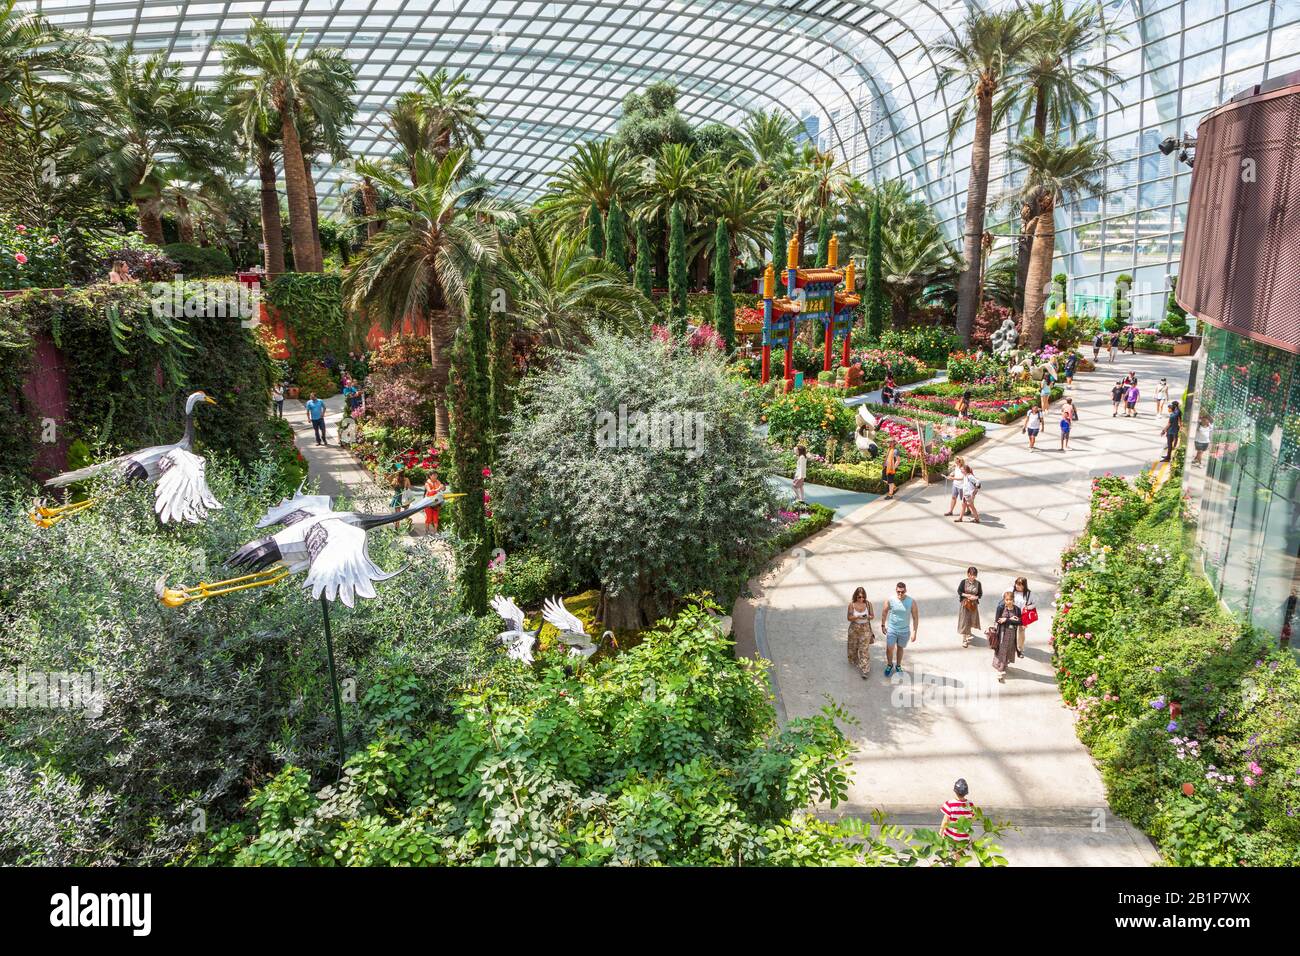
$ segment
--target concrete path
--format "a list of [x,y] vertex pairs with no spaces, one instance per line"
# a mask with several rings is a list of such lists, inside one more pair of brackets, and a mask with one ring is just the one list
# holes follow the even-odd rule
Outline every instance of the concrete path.
[[[948,486],[908,483],[894,501],[874,500],[796,550],[800,552],[767,573],[753,607],[736,609],[738,649],[750,647],[769,660],[782,719],[814,714],[831,698],[843,705],[856,723],[844,728],[857,745],[849,804],[836,811],[865,814],[878,806],[903,823],[933,826],[956,778],[965,777],[979,806],[1022,827],[1002,840],[1013,865],[1146,865],[1155,859],[1149,840],[1109,813],[1098,771],[1076,736],[1055,684],[1047,646],[1061,553],[1080,532],[1088,515],[1091,477],[1110,472],[1132,476],[1164,452],[1152,401],[1157,380],[1166,375],[1172,396],[1180,398],[1191,363],[1187,358],[1140,354],[1076,377],[1074,396],[1080,415],[1069,452],[1061,452],[1054,406],[1038,450],[1030,452],[1018,427],[993,428],[989,438],[966,453],[984,484],[977,501],[983,523],[957,523],[942,514],[948,505]],[[1027,577],[1042,616],[1030,629],[1026,653],[999,686],[983,636],[964,649],[956,633],[957,585],[971,564],[978,566],[985,591],[980,613],[987,627],[1001,593],[1021,574]],[[873,672],[865,681],[846,661],[846,605],[855,586],[864,585],[878,614],[900,579],[920,605],[919,639],[908,649],[903,679],[885,679],[883,640],[872,646]],[[1143,395],[1138,419],[1111,418],[1109,388],[1127,370],[1137,371]]]
[[318,482],[321,493],[337,497],[354,496],[361,492],[375,490],[377,486],[370,475],[339,442],[338,425],[345,405],[341,394],[325,400],[326,438],[329,445],[316,445],[313,428],[303,399],[285,400],[285,418],[294,429],[297,446],[307,461],[309,468],[308,477]]
[[[839,521],[856,512],[859,508],[882,497],[875,494],[858,492],[827,486],[817,485],[805,482],[804,489],[805,502],[819,504],[835,511],[835,520]],[[779,495],[793,498],[793,484],[791,478],[772,474],[768,479]]]

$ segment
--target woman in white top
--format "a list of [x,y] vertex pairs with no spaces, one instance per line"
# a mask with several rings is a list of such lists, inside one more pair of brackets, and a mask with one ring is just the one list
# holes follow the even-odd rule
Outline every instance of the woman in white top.
[[1028,434],[1028,446],[1030,450],[1034,450],[1036,445],[1036,439],[1042,427],[1043,417],[1041,410],[1036,406],[1031,408],[1022,427],[1022,431]]
[[1203,456],[1210,444],[1213,426],[1211,415],[1202,412],[1193,437],[1195,454],[1192,465],[1203,465]]
[[[1014,605],[1022,614],[1026,608],[1035,606],[1025,577],[1020,577],[1015,580],[1012,593]],[[1017,657],[1022,659],[1025,644],[1026,632],[1026,625],[1020,624],[1017,630]]]
[[285,397],[283,386],[277,383],[271,388],[271,397],[273,404],[275,417],[279,418],[283,418],[283,408]]
[[962,484],[964,480],[964,458],[958,456],[954,458],[952,472],[945,477],[952,482],[951,495],[949,509],[944,514],[951,517],[954,513],[959,499],[962,495]]
[[804,487],[807,465],[807,450],[802,444],[796,447],[796,461],[793,482],[793,487],[796,499],[799,503],[804,503]]
[[1157,415],[1161,414],[1165,405],[1169,399],[1169,387],[1166,379],[1162,378],[1159,383],[1156,389],[1155,396],[1156,411]]

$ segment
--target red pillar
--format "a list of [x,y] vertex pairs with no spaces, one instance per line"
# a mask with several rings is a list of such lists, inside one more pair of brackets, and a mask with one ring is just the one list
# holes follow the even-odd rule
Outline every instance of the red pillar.
[[833,330],[831,322],[827,322],[825,329],[824,340],[824,356],[823,371],[830,371],[832,366]]
[[761,369],[761,383],[765,384],[769,381],[770,375],[770,360],[771,346],[766,344],[762,346]]
[[841,363],[846,368],[849,366],[851,357],[851,348],[850,344],[851,336],[851,327],[846,333],[843,341]]

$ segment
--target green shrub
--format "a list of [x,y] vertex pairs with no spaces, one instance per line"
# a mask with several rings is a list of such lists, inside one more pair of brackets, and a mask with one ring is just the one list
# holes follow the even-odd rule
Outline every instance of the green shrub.
[[234,264],[226,251],[216,247],[204,247],[189,243],[179,242],[164,246],[162,251],[166,256],[177,264],[179,273],[189,278],[221,277],[232,278],[235,271]]
[[591,582],[577,582],[570,568],[553,558],[534,552],[517,552],[507,556],[502,564],[488,573],[491,593],[510,597],[523,608],[537,607],[551,596],[573,593]]
[[343,306],[341,277],[337,274],[285,273],[272,281],[263,292],[264,301],[283,321],[289,333],[288,345],[296,360],[300,362],[311,359],[345,355],[360,337],[359,319]]
[[962,345],[960,337],[952,330],[935,326],[897,330],[887,330],[881,335],[878,345],[881,350],[898,351],[913,356],[931,368],[945,368],[950,354],[961,350]]
[[767,409],[770,440],[783,448],[792,448],[802,441],[812,453],[825,454],[828,439],[845,439],[854,429],[855,413],[832,390],[804,388],[777,397]]
[[328,398],[338,393],[340,389],[338,382],[327,368],[318,361],[308,361],[299,367],[294,378],[296,384],[300,390],[299,396],[304,400],[308,399],[313,393],[322,399]]

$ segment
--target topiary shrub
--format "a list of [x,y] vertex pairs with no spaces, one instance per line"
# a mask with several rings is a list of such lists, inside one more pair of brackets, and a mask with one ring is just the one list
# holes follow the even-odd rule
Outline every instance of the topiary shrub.
[[163,246],[163,253],[177,264],[180,273],[190,278],[219,277],[229,278],[233,275],[235,268],[230,256],[221,248],[200,246],[189,243],[179,242]]
[[1176,275],[1173,279],[1173,286],[1167,298],[1166,315],[1159,328],[1161,335],[1172,338],[1181,338],[1187,336],[1190,330],[1186,312],[1177,301],[1175,293],[1177,278]]

